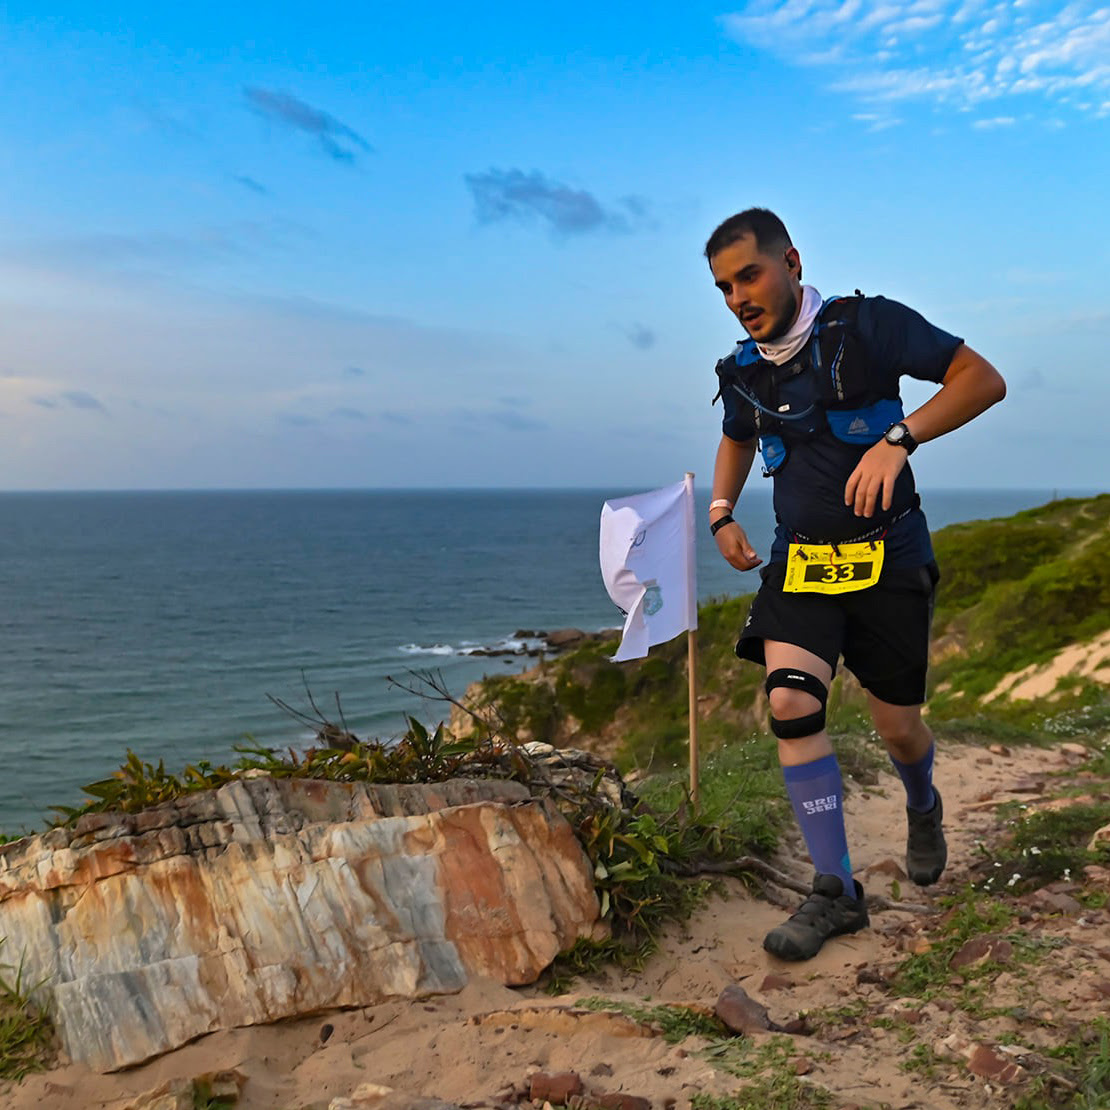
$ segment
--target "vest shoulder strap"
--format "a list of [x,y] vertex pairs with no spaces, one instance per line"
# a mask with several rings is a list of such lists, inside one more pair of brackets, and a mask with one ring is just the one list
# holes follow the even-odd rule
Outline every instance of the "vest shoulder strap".
[[715,404],[720,397],[724,388],[738,379],[741,370],[754,365],[762,361],[754,340],[748,339],[738,343],[734,349],[718,361],[715,368],[719,381],[718,389],[710,404]]
[[820,313],[813,346],[815,363],[826,401],[830,405],[858,402],[869,398],[872,390],[869,355],[858,326],[858,319],[864,296],[858,288],[852,296],[836,296],[826,300]]

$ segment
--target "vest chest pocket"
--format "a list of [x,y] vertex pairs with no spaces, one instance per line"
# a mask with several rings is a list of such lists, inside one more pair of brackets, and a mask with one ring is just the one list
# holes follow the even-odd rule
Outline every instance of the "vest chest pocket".
[[774,417],[781,421],[780,429],[788,434],[805,437],[815,434],[822,425],[821,402],[816,376],[809,366],[800,362],[795,362],[773,374],[770,390],[771,405]]
[[897,399],[881,399],[865,407],[850,409],[829,409],[825,415],[833,435],[842,442],[858,445],[872,445],[880,440],[891,425],[901,420],[904,414],[901,401]]

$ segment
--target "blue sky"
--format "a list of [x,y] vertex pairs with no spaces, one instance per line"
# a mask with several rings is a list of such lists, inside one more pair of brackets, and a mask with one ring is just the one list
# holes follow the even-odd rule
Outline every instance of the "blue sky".
[[0,487],[12,489],[407,486],[580,486],[648,489],[693,470],[707,484],[720,428],[712,366],[739,336],[700,255],[706,236],[723,217],[754,203],[775,208],[790,227],[809,281],[827,295],[859,288],[909,303],[992,359],[1011,385],[1006,404],[914,456],[923,485],[1106,488],[1110,331],[1110,9],[1091,3],[842,0],[705,4],[517,5],[59,5],[53,17],[16,0],[0,16],[0,157]]

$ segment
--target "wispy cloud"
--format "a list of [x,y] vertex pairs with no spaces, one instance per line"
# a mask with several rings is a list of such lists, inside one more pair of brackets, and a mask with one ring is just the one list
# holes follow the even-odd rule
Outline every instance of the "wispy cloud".
[[82,390],[65,390],[56,394],[35,396],[30,398],[31,402],[40,407],[50,409],[57,409],[68,407],[88,411],[96,411],[107,413],[105,406],[92,394]]
[[281,423],[297,427],[305,427],[314,426],[320,422],[317,418],[303,413],[295,412],[285,412],[277,414],[277,420]]
[[[965,111],[1007,98],[1038,97],[1089,115],[1105,115],[1110,98],[1110,6],[1097,6],[1097,0],[1075,0],[1062,6],[1050,0],[913,0],[897,3],[886,0],[753,0],[742,10],[721,17],[729,36],[782,57],[793,64],[830,69],[830,87],[874,104],[922,100]],[[983,126],[1001,126],[1008,115],[978,122]]]
[[218,263],[232,257],[249,257],[270,252],[296,249],[313,234],[310,230],[285,219],[246,220],[224,225],[200,226],[179,231],[93,232],[46,239],[0,239],[0,264],[13,264],[63,274],[98,272],[173,270],[185,266]]
[[70,390],[62,392],[61,397],[75,408],[89,410],[106,411],[104,405],[94,396],[86,391],[78,390]]
[[251,107],[261,115],[293,130],[302,131],[316,138],[323,150],[334,160],[351,163],[357,159],[357,151],[369,153],[374,149],[358,132],[329,114],[290,95],[253,86],[246,86],[242,91]]
[[624,329],[629,342],[639,350],[648,350],[654,346],[657,338],[655,332],[640,323],[635,323],[631,327]]
[[234,175],[233,180],[255,194],[263,196],[270,196],[270,190],[253,178],[247,175]]
[[135,97],[130,104],[142,121],[145,127],[158,131],[170,138],[177,140],[197,141],[202,138],[195,127],[183,119],[181,110],[177,108],[166,109],[160,105]]
[[537,169],[528,173],[519,169],[503,170],[492,168],[486,172],[465,175],[465,182],[473,197],[478,222],[485,225],[506,221],[546,224],[551,231],[559,235],[575,235],[602,231],[627,233],[650,222],[646,202],[636,197],[623,197],[610,206],[605,206],[591,192],[551,180]]
[[227,229],[206,228],[189,235],[157,231],[134,233],[90,233],[57,238],[21,241],[9,240],[0,246],[0,260],[25,263],[97,268],[122,264],[141,264],[196,261],[236,252],[240,245]]
[[453,411],[452,415],[457,422],[454,431],[472,433],[475,428],[492,426],[513,432],[545,431],[549,426],[547,422],[527,415],[516,407],[503,406],[499,408],[481,410],[470,408],[458,408]]
[[854,120],[867,125],[867,130],[874,132],[885,130],[898,125],[902,121],[899,117],[885,113],[871,112],[867,113],[857,113],[852,116]]

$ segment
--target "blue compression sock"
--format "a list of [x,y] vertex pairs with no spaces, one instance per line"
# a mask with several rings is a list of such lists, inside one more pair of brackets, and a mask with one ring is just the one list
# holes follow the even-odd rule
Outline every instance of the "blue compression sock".
[[912,764],[903,763],[891,757],[891,761],[905,787],[907,798],[907,807],[919,812],[928,812],[934,808],[936,797],[932,784],[932,774],[935,752],[935,744],[930,744],[928,751],[922,759]]
[[851,868],[842,808],[843,782],[836,755],[830,754],[813,762],[783,768],[787,792],[816,870],[820,874],[834,874],[842,879],[845,895],[854,896],[855,888]]

